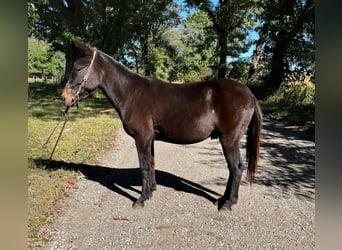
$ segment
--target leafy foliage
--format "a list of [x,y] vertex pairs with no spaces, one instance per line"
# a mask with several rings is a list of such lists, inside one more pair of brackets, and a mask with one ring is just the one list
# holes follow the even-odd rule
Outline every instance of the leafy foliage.
[[229,77],[237,80],[243,83],[245,83],[247,82],[249,66],[249,62],[243,60],[240,60],[232,62],[229,65],[231,68],[228,73],[228,75]]
[[[261,0],[228,0],[210,1],[188,0],[180,1],[164,0],[160,1],[148,0],[108,0],[91,1],[87,0],[50,0],[28,0],[29,36],[33,35],[40,40],[47,41],[53,49],[62,51],[66,56],[65,76],[67,77],[75,59],[70,48],[70,39],[76,37],[108,53],[137,72],[146,75],[158,77],[171,82],[193,81],[217,77],[232,77],[248,84],[254,89],[260,88],[258,97],[263,98],[275,91],[284,83],[291,81],[290,77],[302,81],[307,74],[313,77],[310,81],[314,82],[315,65],[314,58],[315,21],[314,16],[315,5],[313,0],[277,0],[273,1]],[[228,64],[227,57],[238,58],[253,45],[255,49],[251,57],[244,60]],[[258,34],[257,38],[248,37],[252,30]]]
[[279,89],[280,94],[281,98],[279,101],[281,103],[293,106],[296,106],[304,104],[314,104],[315,102],[315,87],[310,80],[310,78],[308,75],[303,82],[299,81],[296,81],[290,82],[286,84],[282,84]]
[[218,71],[217,76],[220,77],[226,77],[227,69],[227,56],[237,57],[241,53],[247,52],[248,43],[246,39],[249,29],[251,29],[255,21],[253,12],[254,4],[254,0],[234,0],[218,1],[216,5],[211,1],[186,0],[190,7],[196,7],[208,14],[208,16],[212,22],[212,29],[214,32],[214,36],[217,42],[217,55],[219,59],[218,63],[215,65]]
[[[260,56],[260,62],[267,68],[263,75],[266,76],[265,87],[266,93],[270,94],[278,89],[282,83],[290,80],[289,77],[297,76],[296,78],[302,80],[305,75],[314,75],[315,68],[314,57],[314,35],[315,31],[314,24],[314,10],[315,6],[313,0],[294,0],[286,1],[282,0],[272,1],[261,0],[257,2],[260,10],[256,15],[259,21],[259,25],[256,28],[259,34],[260,38],[256,46],[264,48],[255,51],[255,57]],[[253,77],[249,75],[249,81]],[[261,80],[260,77],[257,81]]]
[[143,71],[143,74],[149,76],[156,76],[165,79],[167,78],[167,69],[161,65],[165,64],[168,65],[168,58],[166,58],[166,52],[162,45],[163,45],[162,37],[165,32],[172,27],[176,26],[179,22],[178,9],[178,5],[169,0],[164,0],[162,1],[143,1],[138,3],[136,12],[133,16],[134,29],[132,31],[130,42],[126,44],[127,53],[125,54],[126,58],[135,60],[135,69]]
[[53,76],[59,79],[62,77],[64,71],[65,63],[65,58],[63,53],[59,51],[53,51],[51,47],[47,42],[39,40],[33,37],[28,39],[28,72],[30,75],[49,76]]
[[[204,12],[194,12],[196,13],[191,13],[183,23],[183,24],[164,33],[163,38],[165,48],[169,57],[173,63],[169,73],[169,81],[186,81],[184,82],[196,81],[208,78],[213,75],[213,71],[211,67],[211,61],[214,56],[215,43],[213,42],[211,34],[208,29],[212,23]],[[205,43],[202,41],[208,41]]]
[[48,44],[45,42],[43,42],[33,38],[34,39],[29,39],[28,43],[28,70],[29,74],[34,74],[43,73],[41,74],[47,73],[49,65],[50,57],[48,53]]

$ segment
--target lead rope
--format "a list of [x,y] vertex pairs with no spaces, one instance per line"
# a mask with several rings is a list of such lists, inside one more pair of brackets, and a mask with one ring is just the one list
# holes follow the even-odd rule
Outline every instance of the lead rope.
[[[49,159],[48,162],[49,163],[50,163],[56,148],[63,131],[65,127],[67,121],[69,117],[68,118],[68,113],[69,107],[67,107],[65,111],[63,113],[61,118],[52,132],[45,143],[44,143],[42,147],[45,148],[50,140],[51,137],[60,123],[63,117],[65,118],[63,125],[57,139],[51,154]],[[79,108],[78,104],[79,100],[79,96],[80,92],[84,85],[87,81],[89,76],[90,71],[94,62],[96,54],[96,48],[94,48],[93,55],[90,64],[82,81],[76,93],[76,104],[77,108]]]
[[58,126],[62,120],[63,116],[64,118],[64,122],[62,126],[61,130],[59,134],[53,149],[49,158],[48,163],[52,162],[51,161],[56,148],[61,136],[69,117],[68,113],[69,107],[67,107],[65,111],[63,113],[59,121],[51,133],[47,140],[43,145],[42,147],[45,148],[49,142],[53,134]]

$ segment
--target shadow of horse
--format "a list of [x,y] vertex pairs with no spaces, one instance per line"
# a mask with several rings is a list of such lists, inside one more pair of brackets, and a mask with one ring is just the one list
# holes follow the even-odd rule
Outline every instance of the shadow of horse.
[[[281,189],[284,194],[292,193],[301,199],[312,201],[315,199],[315,140],[314,136],[301,132],[293,128],[287,126],[280,122],[273,121],[268,119],[264,119],[263,124],[262,140],[261,144],[259,169],[256,175],[255,184]],[[225,161],[220,147],[217,147],[217,142],[211,142],[206,146],[197,146],[199,154],[209,156],[197,162],[202,166],[207,166],[220,168],[225,166]],[[245,160],[245,138],[243,138],[240,149]],[[218,177],[216,185],[226,185],[226,179]],[[241,185],[250,185],[245,179],[241,179]]]
[[[129,199],[134,203],[137,199],[123,189],[134,191],[139,196],[141,193],[141,188],[142,184],[141,177],[141,173],[139,168],[112,168],[95,165],[91,165],[52,160],[50,161],[43,159],[36,159],[35,162],[38,167],[52,171],[60,169],[71,171],[79,171],[89,180],[97,182],[116,193]],[[172,188],[175,190],[193,194],[205,198],[214,204],[221,195],[199,184],[175,175],[161,170],[155,170],[157,184],[165,187]],[[136,187],[140,186],[139,191]],[[211,195],[217,196],[216,198]]]

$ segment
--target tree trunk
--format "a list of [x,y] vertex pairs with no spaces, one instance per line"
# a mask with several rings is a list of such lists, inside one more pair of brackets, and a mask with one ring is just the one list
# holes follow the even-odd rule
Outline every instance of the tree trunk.
[[139,38],[141,47],[141,59],[140,61],[142,62],[143,70],[145,76],[151,76],[152,74],[151,67],[151,63],[149,57],[148,40],[148,28],[146,27],[142,28],[141,29],[141,33]]
[[66,60],[65,72],[64,77],[61,82],[62,85],[65,85],[68,79],[72,69],[77,56],[76,52],[72,43],[71,43],[67,45],[66,48],[65,56]]
[[285,77],[286,70],[286,66],[287,66],[285,61],[286,49],[288,45],[289,41],[289,37],[287,35],[286,31],[280,31],[276,40],[275,46],[273,51],[273,55],[272,57],[270,74],[267,82],[266,83],[267,90],[267,94],[271,94],[276,90],[279,88]]
[[141,46],[142,46],[142,59],[144,71],[145,76],[151,76],[150,64],[149,59],[148,47],[148,43],[147,39],[143,39]]
[[259,39],[256,45],[256,47],[254,51],[253,50],[252,58],[248,74],[247,83],[250,83],[255,80],[255,78],[259,63],[261,50],[263,45],[263,42]]
[[226,76],[227,70],[227,65],[226,61],[227,57],[227,35],[218,33],[219,35],[218,39],[219,45],[219,59],[220,57],[218,68],[218,78],[223,78]]

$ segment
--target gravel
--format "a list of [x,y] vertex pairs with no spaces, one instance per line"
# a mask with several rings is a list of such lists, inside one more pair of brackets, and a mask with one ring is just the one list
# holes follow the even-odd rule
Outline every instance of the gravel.
[[[238,203],[229,210],[218,211],[213,201],[223,194],[228,176],[228,172],[218,140],[209,140],[191,145],[177,145],[160,142],[155,142],[157,189],[150,200],[146,201],[143,209],[132,209],[132,202],[140,196],[141,185],[137,155],[133,139],[126,135],[121,128],[116,134],[116,148],[104,155],[99,166],[86,166],[85,177],[76,184],[78,188],[71,192],[64,202],[62,213],[53,224],[46,229],[53,238],[40,249],[207,249],[315,249],[315,145],[314,138],[305,134],[294,127],[289,127],[272,120],[264,120],[260,167],[256,175],[256,183],[251,186],[247,183],[244,176],[241,184]],[[243,159],[245,155],[244,142],[241,151]]]

